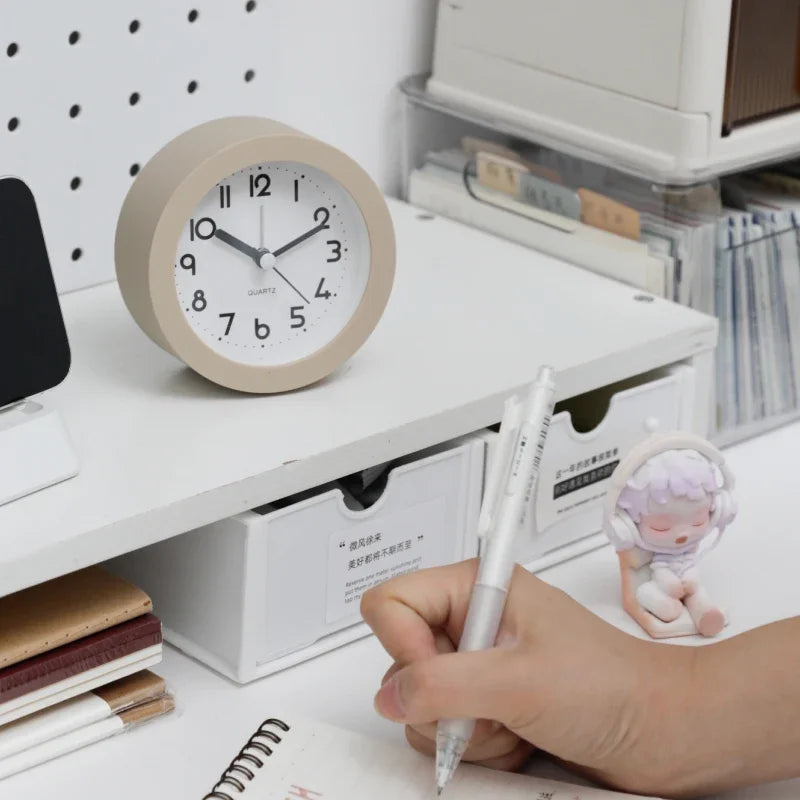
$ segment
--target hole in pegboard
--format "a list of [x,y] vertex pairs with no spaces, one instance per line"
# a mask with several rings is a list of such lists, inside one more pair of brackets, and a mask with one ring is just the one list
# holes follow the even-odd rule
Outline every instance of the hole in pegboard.
[[248,0],[248,1],[245,6],[245,9],[247,13],[249,13],[255,10],[257,4],[256,4],[255,0]]
[[82,182],[80,176],[74,176],[70,182],[70,186],[71,190],[75,191],[80,187]]
[[8,131],[13,132],[20,126],[20,121],[18,117],[11,117],[7,123]]
[[69,114],[70,118],[74,119],[80,114],[81,108],[79,104],[73,104],[69,110]]
[[137,175],[140,170],[140,165],[137,163],[132,163],[129,169],[129,174],[133,177]]
[[78,261],[82,257],[83,253],[82,248],[77,247],[72,250],[71,257],[72,261]]
[[141,26],[139,20],[134,19],[129,23],[128,29],[131,34],[135,34],[139,30]]
[[194,23],[199,17],[199,12],[195,9],[191,9],[188,14],[187,18],[190,23]]
[[245,82],[250,82],[254,79],[255,75],[255,71],[253,69],[249,69],[245,72],[244,77]]
[[7,46],[6,52],[8,57],[14,57],[19,51],[19,47],[16,42],[12,42]]
[[198,85],[197,81],[193,80],[188,83],[187,88],[187,92],[191,94],[192,94],[197,90],[198,86]]
[[69,34],[68,40],[70,45],[74,45],[78,43],[80,39],[80,35],[79,31],[75,30]]
[[134,107],[140,101],[141,97],[138,92],[133,92],[129,97],[129,104]]

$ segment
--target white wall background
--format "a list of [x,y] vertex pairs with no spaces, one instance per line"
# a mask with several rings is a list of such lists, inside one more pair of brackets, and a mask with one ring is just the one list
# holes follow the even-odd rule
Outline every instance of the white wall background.
[[[406,74],[430,70],[436,0],[250,0],[256,5],[247,11],[247,0],[54,0],[48,3],[4,3],[0,16],[0,174],[20,175],[30,184],[36,196],[57,284],[61,292],[113,279],[113,236],[120,204],[132,180],[130,166],[144,163],[162,144],[185,129],[204,120],[232,114],[254,114],[278,119],[340,147],[361,163],[388,194],[396,193],[400,185],[401,105],[394,85]],[[140,97],[133,106],[129,100],[135,91]],[[243,79],[250,69],[255,74],[251,81]]]

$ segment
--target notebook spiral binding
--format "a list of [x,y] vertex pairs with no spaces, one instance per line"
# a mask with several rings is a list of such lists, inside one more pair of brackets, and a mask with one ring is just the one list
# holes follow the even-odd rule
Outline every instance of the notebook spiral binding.
[[287,724],[277,718],[271,718],[264,721],[243,747],[225,770],[211,792],[204,796],[203,800],[236,800],[232,792],[240,795],[246,791],[247,784],[255,778],[256,771],[265,766],[264,758],[272,755],[273,749],[262,740],[277,744],[281,743],[281,737],[269,728],[276,728],[287,733],[290,729]]

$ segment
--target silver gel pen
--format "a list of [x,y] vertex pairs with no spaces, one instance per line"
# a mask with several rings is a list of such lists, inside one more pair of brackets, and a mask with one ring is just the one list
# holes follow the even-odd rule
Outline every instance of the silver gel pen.
[[[555,388],[553,367],[542,366],[523,406],[515,398],[508,402],[503,416],[493,470],[488,479],[478,531],[485,544],[479,566],[459,647],[459,652],[477,651],[491,648],[495,644],[515,564],[514,546],[537,481],[539,465],[552,414]],[[453,776],[474,732],[475,720],[457,719],[443,719],[438,722],[436,742],[436,764],[435,771],[437,794],[440,795]]]

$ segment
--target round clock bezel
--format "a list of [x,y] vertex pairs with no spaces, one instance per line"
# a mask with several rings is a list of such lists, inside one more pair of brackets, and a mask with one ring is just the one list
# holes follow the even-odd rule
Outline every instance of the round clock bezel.
[[[241,117],[237,127],[236,120],[221,120],[224,126],[207,123],[168,144],[137,176],[137,183],[152,181],[154,191],[134,193],[133,204],[142,210],[142,202],[162,200],[154,221],[146,258],[146,294],[153,313],[141,308],[142,292],[132,285],[121,262],[131,263],[131,254],[120,254],[132,236],[117,234],[117,261],[120,284],[128,306],[146,333],[202,375],[216,383],[245,392],[262,393],[285,391],[314,383],[334,371],[360,348],[376,326],[387,304],[394,277],[395,242],[391,219],[383,195],[365,171],[345,154],[331,146],[272,121]],[[365,222],[369,245],[369,273],[362,298],[344,328],[320,349],[303,358],[280,365],[264,366],[236,362],[214,350],[195,332],[181,306],[174,278],[174,267],[180,237],[198,204],[216,184],[237,172],[259,163],[291,161],[318,168],[339,183],[352,197]],[[196,136],[207,125],[211,143],[202,154],[203,138]],[[247,128],[254,126],[262,131],[248,134]],[[151,170],[159,161],[165,169]],[[124,205],[120,225],[126,210]]]

